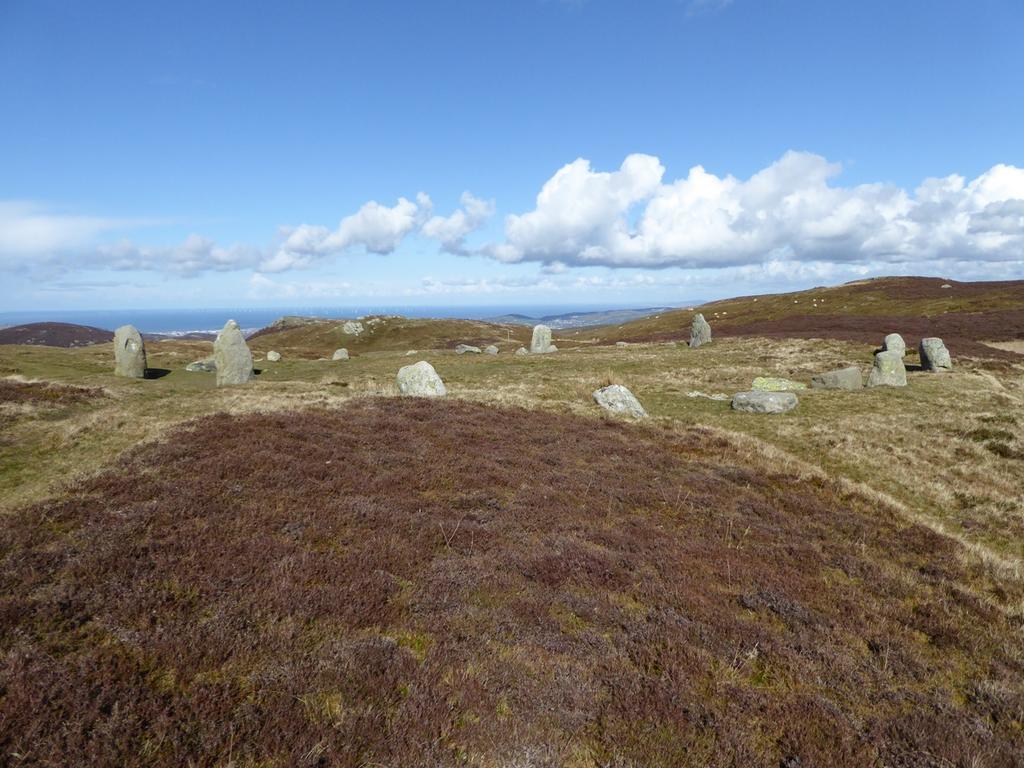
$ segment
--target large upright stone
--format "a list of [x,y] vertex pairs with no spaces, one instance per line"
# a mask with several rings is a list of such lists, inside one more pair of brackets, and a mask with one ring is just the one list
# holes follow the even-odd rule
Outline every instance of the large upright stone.
[[445,385],[433,367],[427,361],[421,361],[400,368],[397,375],[397,384],[401,393],[408,396],[427,397],[441,397],[447,394]]
[[897,333],[891,333],[886,335],[883,342],[883,351],[891,351],[898,352],[901,356],[905,356],[906,348],[905,342],[901,335]]
[[242,333],[236,321],[229,319],[217,337],[214,343],[214,360],[216,367],[216,382],[217,386],[244,384],[252,380],[255,375],[253,369],[253,358]]
[[854,366],[814,375],[811,380],[811,387],[818,389],[832,389],[855,390],[863,388],[863,377],[860,368]]
[[133,325],[125,325],[116,329],[114,337],[115,367],[115,375],[134,378],[145,378],[147,363],[144,345],[141,335]]
[[701,313],[696,313],[692,321],[691,328],[691,337],[689,347],[696,348],[711,341],[711,328],[709,324]]
[[952,364],[949,352],[940,338],[931,337],[920,340],[919,352],[922,369],[930,371],[947,371],[952,369]]
[[902,387],[907,385],[906,372],[902,354],[895,351],[882,351],[875,355],[873,367],[870,373],[867,385],[869,387],[885,386]]
[[596,403],[608,412],[618,415],[624,415],[636,418],[643,418],[647,416],[646,411],[630,390],[623,385],[613,384],[594,391],[592,395]]
[[556,350],[551,343],[552,333],[549,327],[541,324],[534,327],[531,341],[530,352],[534,354],[542,354],[551,352]]

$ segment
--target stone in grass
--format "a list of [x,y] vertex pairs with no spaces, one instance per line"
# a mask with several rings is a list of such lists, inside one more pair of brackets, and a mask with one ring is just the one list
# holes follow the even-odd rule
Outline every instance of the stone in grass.
[[266,360],[270,362],[277,362],[281,360],[281,354],[278,352],[273,350],[268,352],[266,356]]
[[648,415],[645,410],[629,389],[622,385],[613,384],[594,391],[593,397],[597,404],[610,413],[629,416],[635,418],[643,418]]
[[752,390],[773,391],[780,391],[780,392],[806,389],[807,385],[802,382],[793,381],[788,379],[777,377],[769,377],[759,376],[754,379],[752,385]]
[[863,376],[859,367],[853,366],[814,375],[811,380],[811,387],[818,389],[832,389],[855,390],[863,388]]
[[195,361],[185,366],[185,370],[189,372],[212,372],[216,371],[216,365],[213,357],[211,357]]
[[514,355],[519,356],[525,356],[529,355],[529,351],[524,347],[520,347],[515,351]]
[[701,313],[697,313],[693,318],[691,328],[690,348],[696,348],[711,341],[711,328],[709,324]]
[[779,392],[756,390],[737,393],[733,396],[731,405],[734,410],[753,413],[766,413],[770,414],[783,413],[791,410],[798,405],[798,397],[793,392]]
[[902,354],[895,351],[883,351],[875,355],[874,363],[867,382],[868,387],[888,386],[897,387],[903,387],[907,385],[906,371]]
[[349,354],[346,348],[340,348],[335,350],[331,358],[332,361],[347,360],[349,359]]
[[491,344],[484,348],[484,353],[490,355],[499,355],[499,348],[495,345]]
[[534,354],[544,354],[556,351],[558,349],[551,344],[552,334],[551,330],[548,326],[540,324],[534,327],[529,351]]
[[433,367],[427,361],[420,361],[415,364],[404,366],[398,371],[397,378],[398,387],[402,395],[421,397],[441,397],[447,394],[446,388],[442,380]]
[[919,352],[922,369],[928,371],[947,371],[953,369],[950,355],[942,340],[935,337],[921,339],[919,346]]
[[343,334],[357,336],[363,333],[364,327],[362,323],[358,321],[347,321],[343,323],[342,330]]
[[469,353],[470,354],[481,354],[481,349],[475,346],[463,344],[458,344],[455,348],[455,352],[460,355]]
[[216,382],[217,386],[244,384],[252,380],[255,375],[253,369],[253,359],[244,337],[236,321],[229,319],[217,337],[214,343],[214,355],[217,377]]
[[896,333],[891,333],[885,336],[882,347],[883,351],[891,351],[898,352],[901,356],[905,356],[906,350],[906,345],[904,340],[900,334]]
[[125,325],[116,329],[114,337],[115,369],[115,375],[133,378],[145,378],[147,366],[146,354],[141,334],[133,325]]

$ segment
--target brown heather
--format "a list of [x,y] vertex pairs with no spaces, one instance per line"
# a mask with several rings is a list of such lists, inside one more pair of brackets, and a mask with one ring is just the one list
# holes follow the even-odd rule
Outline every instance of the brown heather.
[[0,519],[0,761],[11,765],[476,766],[1024,766],[1024,668],[1020,620],[968,588],[982,578],[950,541],[831,481],[803,479],[753,466],[731,443],[698,427],[676,435],[664,430],[467,403],[366,398],[338,410],[208,417],[125,456],[115,467],[77,484],[62,499],[35,505]]

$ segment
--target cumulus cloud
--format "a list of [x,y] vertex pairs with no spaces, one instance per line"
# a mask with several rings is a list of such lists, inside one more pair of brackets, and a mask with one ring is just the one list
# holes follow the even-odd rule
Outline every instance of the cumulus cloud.
[[465,191],[460,198],[461,207],[448,217],[435,216],[426,221],[421,230],[424,236],[438,240],[445,251],[457,255],[470,255],[464,242],[467,236],[478,229],[496,211],[494,202],[480,199]]
[[724,267],[777,261],[918,262],[951,258],[997,262],[1024,259],[1024,169],[998,164],[970,182],[958,175],[927,179],[911,194],[894,185],[880,183],[844,187],[833,184],[842,167],[812,153],[791,152],[744,181],[729,175],[719,177],[696,165],[685,178],[663,182],[664,169],[656,156],[630,155],[616,172],[597,172],[582,158],[562,168],[541,187],[534,210],[505,219],[505,242],[487,245],[479,251],[503,262],[536,261],[549,265],[632,267]]
[[0,259],[12,261],[18,259],[34,260],[50,258],[54,255],[82,248],[103,234],[135,224],[127,220],[70,214],[50,209],[37,203],[22,201],[0,201]]
[[192,276],[207,271],[229,271],[255,267],[264,256],[260,249],[240,244],[223,247],[208,238],[193,233],[177,246],[140,246],[126,240],[113,245],[98,246],[87,258],[90,264],[118,270],[164,272],[185,276]]

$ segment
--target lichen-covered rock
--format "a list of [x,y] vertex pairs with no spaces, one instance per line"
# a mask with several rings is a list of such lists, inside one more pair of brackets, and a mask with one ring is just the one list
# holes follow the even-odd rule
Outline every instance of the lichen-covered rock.
[[942,340],[936,337],[929,337],[921,340],[919,346],[919,352],[922,369],[929,371],[947,371],[953,369],[950,355]]
[[490,355],[499,355],[499,348],[495,345],[492,344],[487,346],[484,350],[484,353]]
[[335,350],[331,358],[332,361],[347,360],[349,359],[349,354],[346,348],[340,348]]
[[694,315],[691,325],[691,335],[689,347],[696,348],[711,341],[711,327],[700,312]]
[[346,321],[342,327],[342,332],[347,335],[352,335],[357,336],[364,332],[364,324],[358,321]]
[[217,386],[235,385],[247,383],[254,378],[253,359],[244,337],[236,321],[230,319],[218,335],[214,343],[214,359],[216,367],[217,377],[216,382]]
[[282,356],[279,352],[275,351],[269,351],[266,356],[267,361],[272,362],[276,362],[280,361]]
[[594,391],[593,397],[597,404],[610,413],[638,418],[646,417],[647,413],[640,403],[630,390],[623,385],[613,384]]
[[458,344],[455,348],[455,352],[460,355],[465,354],[481,354],[481,350],[479,347],[465,344]]
[[885,386],[902,387],[907,385],[906,372],[902,354],[894,351],[883,351],[875,355],[873,367],[869,375],[867,386],[872,387]]
[[537,354],[543,354],[555,351],[551,343],[552,333],[550,327],[540,324],[533,328],[530,353]]
[[515,351],[514,355],[519,356],[525,356],[529,355],[529,351],[524,347],[520,347]]
[[753,413],[783,413],[791,410],[798,405],[798,397],[793,392],[777,392],[756,390],[737,393],[733,396],[731,405],[734,410]]
[[441,397],[447,394],[446,388],[442,380],[433,367],[427,361],[420,361],[415,364],[404,366],[397,373],[397,383],[401,394],[409,396],[426,397]]
[[863,388],[863,376],[859,367],[853,366],[818,374],[812,377],[811,387],[821,389],[832,389],[855,390]]
[[906,350],[906,345],[904,340],[900,334],[896,333],[891,333],[885,336],[882,347],[884,351],[891,351],[898,352],[901,356],[905,356]]
[[147,364],[145,348],[141,335],[133,325],[125,325],[116,329],[114,337],[115,369],[115,375],[134,378],[145,378]]
[[778,377],[769,377],[759,376],[754,379],[752,385],[752,390],[773,391],[789,391],[807,389],[807,384]]

